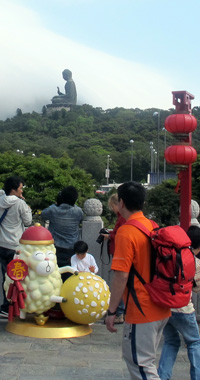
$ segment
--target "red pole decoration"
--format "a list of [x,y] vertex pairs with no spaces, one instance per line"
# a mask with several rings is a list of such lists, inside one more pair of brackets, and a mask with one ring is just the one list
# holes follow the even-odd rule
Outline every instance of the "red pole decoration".
[[8,275],[14,282],[10,284],[7,295],[7,299],[11,301],[10,302],[8,320],[11,321],[13,320],[13,317],[21,315],[20,314],[20,309],[24,309],[25,305],[24,300],[27,296],[22,285],[20,281],[24,280],[28,273],[28,267],[26,263],[22,260],[18,259],[14,259],[8,264],[7,269],[7,273]]
[[186,91],[173,91],[173,104],[175,105],[177,113],[167,117],[165,121],[165,127],[167,130],[175,135],[178,141],[179,145],[170,146],[165,151],[165,158],[168,163],[176,165],[179,170],[178,176],[180,185],[180,225],[186,232],[189,227],[191,220],[191,166],[194,161],[196,161],[197,155],[197,151],[191,146],[192,136],[192,132],[197,128],[197,122],[195,117],[191,115],[191,101],[195,97]]
[[189,114],[172,114],[167,117],[165,121],[165,127],[167,131],[175,134],[176,133],[187,134],[194,131],[196,129],[197,125],[197,121],[195,117],[193,115]]
[[167,162],[173,164],[182,166],[186,165],[191,164],[196,161],[197,157],[197,153],[195,149],[191,146],[179,145],[169,146],[165,151],[165,158]]

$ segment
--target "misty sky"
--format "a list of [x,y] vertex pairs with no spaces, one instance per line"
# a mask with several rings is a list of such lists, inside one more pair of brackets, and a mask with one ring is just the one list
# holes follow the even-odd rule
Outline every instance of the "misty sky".
[[133,0],[0,0],[0,81],[1,85],[0,100],[0,119],[14,116],[17,108],[21,108],[23,112],[41,111],[43,105],[51,103],[51,99],[56,93],[57,85],[63,92],[65,83],[62,77],[62,71],[67,68],[72,71],[78,94],[78,104],[87,104],[105,109],[117,107],[134,108],[138,107],[142,109],[155,107],[165,109],[172,107],[172,98],[171,91],[180,90],[187,90],[196,97],[191,106],[200,105],[199,66],[200,0]]

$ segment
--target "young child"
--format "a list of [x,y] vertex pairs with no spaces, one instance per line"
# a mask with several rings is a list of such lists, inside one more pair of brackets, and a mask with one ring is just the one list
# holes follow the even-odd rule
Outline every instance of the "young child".
[[87,252],[88,250],[88,244],[83,241],[79,241],[75,243],[74,248],[75,253],[71,258],[71,266],[76,270],[84,272],[89,272],[97,273],[98,271],[98,267],[95,260],[93,256]]

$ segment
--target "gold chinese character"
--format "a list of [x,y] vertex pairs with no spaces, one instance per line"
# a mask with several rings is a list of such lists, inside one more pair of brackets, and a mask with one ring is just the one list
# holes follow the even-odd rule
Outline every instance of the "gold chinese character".
[[24,266],[21,264],[23,263],[18,262],[14,263],[14,268],[10,270],[13,272],[13,276],[17,277],[19,280],[23,278],[24,274],[23,272],[27,271],[26,270]]

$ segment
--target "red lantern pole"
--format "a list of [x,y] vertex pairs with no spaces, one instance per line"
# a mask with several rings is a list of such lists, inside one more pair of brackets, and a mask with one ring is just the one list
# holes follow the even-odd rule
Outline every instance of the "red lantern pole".
[[[191,219],[191,196],[192,192],[191,188],[192,178],[191,170],[192,166],[190,162],[185,169],[180,171],[180,224],[182,228],[186,231],[187,231],[190,225]],[[187,141],[191,146],[191,133],[189,133]]]
[[[175,135],[184,147],[186,152],[188,146],[191,146],[192,138],[191,132],[195,129],[197,124],[196,119],[192,116],[187,114],[191,114],[191,101],[195,97],[189,93],[185,91],[172,91],[173,97],[173,104],[175,105],[177,113],[176,115],[171,115],[166,119],[165,126],[167,130]],[[191,164],[195,161],[196,157],[194,147],[190,150],[194,152],[193,157],[189,158],[186,166],[183,157],[182,164],[179,156],[176,161],[172,163],[180,167],[181,167],[179,174],[180,186],[180,224],[183,229],[187,231],[190,225],[191,219],[191,182],[192,178],[191,173]],[[170,151],[165,150],[165,157],[166,159],[170,164],[170,160],[167,160],[168,155]]]
[[191,219],[191,164],[189,164],[187,169],[185,171],[181,171],[181,180],[180,187],[181,185],[180,202],[181,209],[180,218],[180,224],[182,228],[186,231],[187,231],[190,225]]

